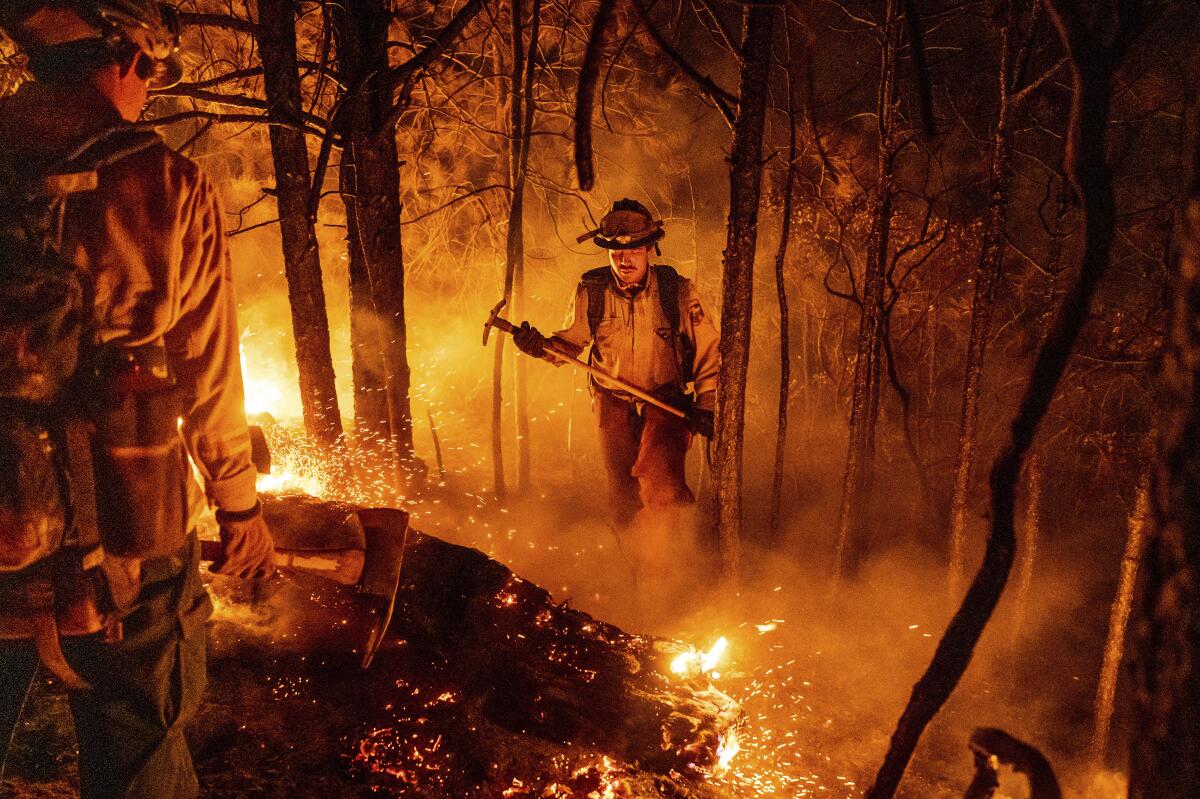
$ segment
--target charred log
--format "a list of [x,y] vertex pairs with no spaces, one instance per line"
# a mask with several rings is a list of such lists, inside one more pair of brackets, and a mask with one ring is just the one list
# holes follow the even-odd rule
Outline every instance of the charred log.
[[[676,642],[633,635],[553,600],[549,593],[478,551],[410,530],[395,612],[384,645],[364,680],[375,686],[399,681],[443,696],[459,717],[539,746],[569,746],[603,754],[657,773],[701,774],[716,762],[718,746],[740,723],[741,708],[699,673],[673,674],[669,664],[691,648]],[[359,639],[354,632],[374,613],[345,590],[317,578],[281,580],[268,604],[283,622],[272,625],[272,641],[303,652],[345,650]],[[279,546],[286,548],[346,548],[366,545],[360,529],[352,520],[357,507],[298,495],[265,498],[264,506]],[[359,741],[358,767],[380,778],[418,768],[399,741],[411,730],[376,726]],[[473,734],[463,747],[486,746]]]

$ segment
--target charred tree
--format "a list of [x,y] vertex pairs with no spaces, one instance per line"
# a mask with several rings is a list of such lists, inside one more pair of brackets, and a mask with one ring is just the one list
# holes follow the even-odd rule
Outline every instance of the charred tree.
[[[534,114],[536,109],[533,88],[542,1],[534,0],[531,16],[528,52],[525,52],[523,28],[524,5],[522,0],[512,0],[510,40],[512,60],[508,98],[507,176],[510,201],[505,247],[504,300],[514,305],[517,318],[523,316],[524,294],[524,201]],[[497,497],[503,499],[507,494],[503,455],[503,395],[504,337],[500,337],[494,353],[492,406],[494,483]],[[529,491],[531,478],[530,436],[526,378],[528,358],[516,358],[516,413],[518,464],[518,492]]]
[[337,41],[338,69],[347,88],[336,119],[343,146],[339,188],[346,209],[351,299],[351,325],[356,427],[358,438],[407,470],[414,464],[404,304],[404,274],[400,219],[399,164],[392,118],[392,91],[385,79],[389,66],[387,47],[391,5],[381,0],[349,0],[331,9]]
[[1012,106],[1013,40],[1016,35],[1014,2],[1005,3],[1000,36],[999,92],[996,123],[992,138],[989,174],[989,202],[978,267],[976,271],[962,398],[958,444],[950,512],[949,590],[952,596],[957,596],[964,576],[964,566],[968,496],[974,471],[980,387],[998,285],[1004,260],[1004,239],[1007,216],[1008,185],[1011,177],[1011,143],[1009,122]]
[[1124,656],[1127,625],[1132,607],[1134,589],[1150,514],[1149,503],[1150,485],[1148,476],[1139,483],[1134,509],[1128,520],[1128,532],[1121,564],[1117,588],[1112,607],[1094,706],[1093,736],[1091,742],[1091,762],[1097,766],[1103,766],[1108,744],[1120,665]]
[[[789,339],[789,310],[785,276],[785,263],[790,238],[793,209],[793,194],[798,153],[797,144],[797,109],[794,71],[799,65],[789,52],[789,66],[786,70],[788,121],[788,160],[784,184],[780,238],[775,259],[775,279],[779,310],[780,341],[780,374],[775,455],[770,510],[769,532],[772,539],[779,539],[783,480],[788,426],[788,407],[791,378],[791,351]],[[791,49],[790,17],[784,21],[786,46]]]
[[717,513],[717,531],[721,573],[725,579],[736,582],[739,569],[742,502],[742,467],[745,391],[748,368],[751,327],[753,276],[762,175],[762,150],[775,7],[768,5],[748,5],[744,12],[744,33],[741,45],[741,68],[739,96],[731,156],[730,203],[724,260],[720,352],[722,367],[717,392],[718,413],[714,441],[713,471]]
[[[1076,282],[1064,299],[1053,326],[1035,360],[1033,370],[1012,425],[1010,437],[995,460],[991,474],[992,526],[981,566],[938,645],[930,665],[915,686],[891,739],[886,756],[866,797],[873,799],[893,796],[926,725],[935,716],[959,682],[1006,585],[1016,551],[1014,520],[1016,489],[1023,461],[1066,369],[1072,348],[1086,320],[1097,285],[1107,269],[1117,219],[1111,171],[1106,156],[1107,123],[1113,88],[1113,76],[1146,20],[1141,3],[1119,1],[1110,10],[1087,17],[1098,25],[1113,24],[1106,43],[1103,31],[1091,28],[1073,3],[1050,0],[1045,4],[1069,58],[1074,90],[1064,153],[1065,171],[1081,208],[1083,243]],[[1194,701],[1186,712],[1194,722],[1197,705]],[[1188,795],[1170,791],[1154,795]]]
[[[271,124],[269,134],[276,182],[275,190],[296,353],[301,401],[306,429],[316,442],[329,448],[339,442],[343,433],[330,348],[329,330],[316,229],[316,209],[309,203],[311,178],[305,135],[299,125]],[[254,29],[262,66],[269,121],[298,123],[301,118],[301,91],[296,52],[295,3],[290,0],[259,0],[258,23]]]
[[1027,481],[1024,516],[1022,526],[1021,556],[1019,565],[1013,615],[1012,632],[1014,643],[1021,635],[1037,557],[1037,546],[1041,527],[1042,457],[1035,451],[1026,462]]
[[588,192],[594,187],[595,172],[592,148],[592,134],[591,129],[597,84],[600,72],[601,56],[608,30],[613,21],[614,0],[600,0],[590,31],[581,68],[577,88],[574,119],[574,151],[576,172],[580,188]]
[[894,0],[888,0],[882,29],[880,75],[877,97],[877,175],[870,202],[871,229],[867,245],[849,422],[849,441],[835,535],[834,581],[857,569],[869,548],[867,524],[868,507],[871,501],[874,466],[875,436],[879,410],[883,341],[885,330],[885,295],[894,193],[894,172],[898,52],[902,27]]
[[1131,736],[1130,798],[1153,799],[1200,795],[1200,668],[1196,653],[1200,651],[1200,449],[1195,443],[1200,439],[1200,332],[1195,321],[1200,317],[1200,101],[1192,90],[1188,111],[1187,194],[1177,215],[1170,292],[1170,320],[1163,364],[1167,408],[1162,420],[1158,465],[1154,476],[1152,501],[1155,524],[1147,543],[1136,603],[1133,667],[1135,706],[1135,734]]

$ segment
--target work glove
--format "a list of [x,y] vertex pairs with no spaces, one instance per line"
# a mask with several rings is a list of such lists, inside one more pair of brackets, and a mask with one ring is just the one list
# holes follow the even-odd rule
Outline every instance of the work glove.
[[535,328],[530,326],[529,321],[523,321],[520,327],[513,330],[513,340],[520,351],[528,355],[540,358],[544,356],[547,339]]
[[250,510],[239,512],[217,511],[215,515],[219,526],[219,534],[222,545],[222,556],[211,563],[210,572],[245,579],[260,579],[270,576],[275,570],[273,538],[263,515],[261,502],[257,502]]
[[713,439],[714,431],[715,416],[712,410],[693,407],[687,411],[684,421],[688,428],[692,433],[709,439]]

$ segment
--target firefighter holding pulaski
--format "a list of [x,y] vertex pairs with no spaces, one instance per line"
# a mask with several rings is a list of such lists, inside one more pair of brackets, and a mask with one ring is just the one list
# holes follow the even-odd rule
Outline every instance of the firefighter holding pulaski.
[[691,281],[679,275],[672,267],[652,262],[665,231],[641,203],[623,198],[601,220],[599,228],[581,236],[607,251],[609,264],[584,273],[579,283],[566,327],[547,338],[526,322],[513,332],[516,345],[526,354],[556,362],[558,352],[576,358],[591,345],[587,362],[687,413],[683,419],[636,398],[601,377],[592,379],[601,448],[608,479],[610,507],[617,527],[626,528],[636,520],[640,566],[656,570],[668,539],[679,534],[678,509],[696,500],[685,479],[685,459],[693,434],[711,437],[719,364],[717,328],[701,303]]
[[33,78],[0,103],[0,592],[0,755],[4,756],[39,659],[67,685],[78,742],[82,797],[196,797],[199,788],[183,733],[205,686],[205,622],[212,608],[198,572],[199,550],[186,499],[190,453],[220,525],[223,553],[212,570],[238,577],[262,577],[273,571],[273,542],[258,501],[245,412],[230,264],[218,194],[196,164],[170,149],[154,134],[133,128],[151,90],[180,79],[178,16],[173,7],[153,0],[3,0],[0,26],[26,55]]

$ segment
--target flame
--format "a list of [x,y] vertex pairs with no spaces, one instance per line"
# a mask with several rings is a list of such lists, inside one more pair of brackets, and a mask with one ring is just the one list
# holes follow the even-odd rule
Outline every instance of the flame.
[[672,673],[688,678],[700,675],[711,675],[715,678],[721,676],[714,671],[728,647],[728,641],[722,635],[707,652],[692,650],[682,653],[674,658],[669,666]]
[[246,328],[240,339],[240,357],[244,391],[246,412],[249,416],[266,413],[277,419],[297,419],[301,417],[297,381],[294,375],[287,376],[280,367],[279,362],[267,348],[265,342],[260,346],[254,332]]
[[300,492],[319,497],[324,491],[324,487],[319,479],[312,475],[298,474],[287,468],[273,469],[272,473],[259,475],[256,484],[257,490],[261,493],[287,493]]
[[738,754],[741,749],[738,734],[736,728],[720,739],[716,752],[718,760],[713,769],[713,774],[719,774],[727,769],[734,757]]

